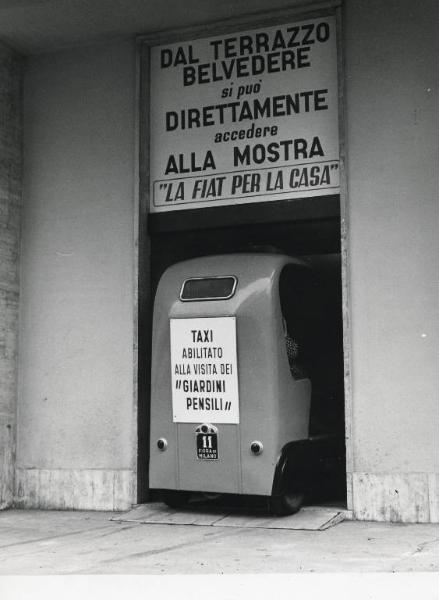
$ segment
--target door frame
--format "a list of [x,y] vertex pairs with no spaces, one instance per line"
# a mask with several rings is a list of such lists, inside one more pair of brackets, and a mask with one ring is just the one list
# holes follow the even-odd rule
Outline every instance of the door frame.
[[[135,425],[133,456],[134,471],[137,475],[137,502],[146,502],[150,498],[148,481],[150,406],[150,373],[152,342],[152,320],[153,304],[151,274],[151,235],[148,227],[149,215],[149,115],[150,93],[149,87],[150,65],[150,50],[152,46],[242,31],[246,29],[278,25],[299,19],[317,18],[321,16],[336,15],[339,106],[340,186],[339,206],[342,273],[342,297],[345,415],[347,508],[353,510],[352,487],[353,457],[352,416],[351,349],[349,259],[349,228],[347,195],[345,130],[344,55],[342,40],[342,0],[331,0],[289,9],[284,9],[233,18],[229,20],[215,21],[201,26],[176,29],[149,35],[139,35],[136,40],[136,112],[135,116],[136,132],[135,148],[136,156],[135,187],[135,243],[134,266],[135,270],[134,341],[134,400],[137,419]],[[310,214],[309,205],[316,204],[314,199],[304,199],[302,203],[304,214]],[[321,203],[319,208],[315,205],[314,210],[326,211]],[[200,211],[200,227],[203,221]],[[239,205],[234,211],[239,213]],[[229,213],[233,219],[233,209]]]

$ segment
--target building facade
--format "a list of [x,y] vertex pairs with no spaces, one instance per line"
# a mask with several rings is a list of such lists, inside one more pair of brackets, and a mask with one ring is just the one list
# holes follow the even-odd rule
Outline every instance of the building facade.
[[[341,184],[339,237],[343,274],[343,300],[347,505],[356,519],[413,522],[439,522],[438,393],[439,317],[438,238],[439,76],[437,69],[439,6],[432,0],[415,3],[404,0],[346,0],[341,3],[278,3],[274,12],[272,2],[240,2],[236,18],[226,22],[227,6],[189,4],[187,14],[164,14],[150,26],[148,13],[142,13],[130,32],[79,40],[72,34],[68,42],[24,49],[11,32],[4,33],[0,56],[0,501],[1,507],[122,510],[147,499],[147,389],[153,278],[149,258],[154,236],[147,229],[148,210],[142,190],[146,138],[142,125],[149,80],[142,67],[143,34],[176,29],[175,18],[191,29],[180,32],[185,39],[200,37],[213,26],[232,31],[249,29],[255,21],[297,22],[305,15],[335,13],[338,25]],[[168,230],[160,244],[177,244],[178,234]]]

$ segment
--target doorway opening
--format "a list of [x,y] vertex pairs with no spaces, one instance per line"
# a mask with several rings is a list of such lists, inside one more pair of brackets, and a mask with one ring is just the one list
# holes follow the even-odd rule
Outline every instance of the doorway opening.
[[[298,307],[281,300],[290,296],[287,283],[280,282],[281,307],[287,321],[300,308],[306,321],[301,343],[305,366],[312,383],[312,396],[309,428],[310,438],[317,439],[329,435],[342,440],[343,449],[338,457],[338,480],[327,485],[320,498],[318,492],[307,500],[312,503],[323,500],[343,508],[346,504],[346,475],[344,441],[345,422],[344,409],[343,331],[342,312],[342,274],[339,205],[338,196],[298,201],[263,204],[149,215],[141,240],[140,256],[141,281],[139,299],[139,425],[138,503],[159,499],[150,489],[148,480],[150,431],[150,369],[153,308],[153,300],[161,277],[167,268],[179,262],[198,257],[249,252],[278,253],[298,258],[311,268],[313,280],[311,288],[315,291],[306,297],[296,296]],[[296,323],[295,328],[300,330],[301,323]]]

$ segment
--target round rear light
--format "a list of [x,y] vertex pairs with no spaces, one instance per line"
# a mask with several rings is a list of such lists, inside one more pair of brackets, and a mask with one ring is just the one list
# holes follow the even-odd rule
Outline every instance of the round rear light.
[[167,446],[167,442],[166,439],[162,438],[160,438],[157,442],[157,446],[159,450],[163,451],[166,450]]

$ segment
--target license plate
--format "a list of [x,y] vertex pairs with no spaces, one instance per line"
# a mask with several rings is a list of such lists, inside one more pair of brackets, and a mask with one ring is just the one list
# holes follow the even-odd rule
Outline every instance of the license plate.
[[218,438],[217,433],[197,433],[196,437],[197,455],[197,459],[210,460],[218,460]]

